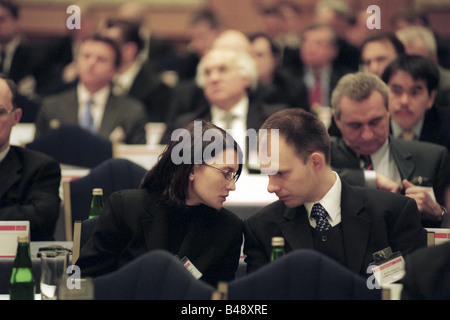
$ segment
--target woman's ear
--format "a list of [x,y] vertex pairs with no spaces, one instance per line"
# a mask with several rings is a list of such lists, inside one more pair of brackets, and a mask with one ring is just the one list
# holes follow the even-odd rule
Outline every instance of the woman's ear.
[[193,166],[191,171],[189,175],[189,181],[193,181],[195,176],[195,171],[198,169],[198,165],[197,164]]

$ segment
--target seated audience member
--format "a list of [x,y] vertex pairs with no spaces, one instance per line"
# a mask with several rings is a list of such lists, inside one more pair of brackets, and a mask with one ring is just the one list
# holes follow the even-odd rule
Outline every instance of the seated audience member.
[[102,33],[114,40],[121,46],[121,64],[119,69],[113,80],[113,93],[119,96],[129,96],[135,98],[144,104],[148,117],[149,122],[166,122],[166,113],[170,97],[170,88],[160,80],[155,68],[148,59],[144,61],[139,53],[143,50],[144,43],[140,37],[139,33],[139,29],[137,25],[127,21],[117,20],[110,20]]
[[[209,103],[205,96],[203,88],[200,88],[195,78],[190,80],[181,81],[176,85],[173,91],[173,98],[170,105],[168,113],[167,122],[168,129],[166,132],[170,135],[172,125],[180,115],[191,112],[196,112],[205,108],[208,108]],[[247,36],[238,30],[228,29],[223,31],[215,38],[208,51],[209,51],[213,48],[220,48],[222,49],[244,51],[251,55],[251,45]],[[167,136],[162,138],[163,144],[168,141]],[[252,93],[256,90],[256,86],[248,91]],[[182,124],[181,127],[187,124],[190,120]]]
[[[82,277],[94,277],[111,272],[149,251],[159,249],[167,250],[181,259],[187,258],[200,273],[201,279],[213,285],[220,281],[232,281],[237,270],[242,244],[242,221],[231,212],[223,208],[223,204],[230,192],[235,190],[242,168],[242,152],[236,142],[224,130],[204,121],[195,121],[179,133],[179,137],[170,143],[157,163],[145,176],[139,190],[127,190],[116,192],[109,197],[101,213],[93,235],[82,249],[77,265],[81,268]],[[216,139],[205,139],[204,134],[213,134]]]
[[[324,125],[317,117],[303,110],[291,108],[274,113],[264,124],[261,129],[268,129],[267,134],[260,139],[260,147],[268,157],[261,160],[261,172],[269,174],[268,191],[277,195],[279,200],[261,209],[244,221],[244,254],[246,255],[247,271],[252,272],[270,261],[271,247],[271,238],[278,235],[285,238],[285,250],[289,252],[298,249],[314,249],[332,258],[356,273],[366,277],[370,275],[369,265],[373,260],[373,254],[388,247],[405,254],[425,245],[425,232],[421,225],[419,214],[415,201],[407,197],[385,191],[352,186],[331,169],[330,138]],[[266,153],[265,148],[279,152]]]
[[445,210],[443,219],[445,219],[448,221],[443,221],[442,225],[446,228],[450,228],[450,217],[447,212],[450,212],[450,162],[444,165],[445,167],[442,174],[437,178],[437,182],[435,185],[434,189],[436,196],[437,202],[442,203]]
[[397,37],[401,40],[405,47],[406,53],[410,55],[420,55],[433,61],[437,66],[439,74],[439,83],[435,100],[436,108],[446,110],[450,110],[450,69],[442,67],[439,62],[437,51],[437,47],[436,40],[431,30],[424,27],[406,27],[396,32]]
[[335,121],[342,134],[342,138],[332,137],[331,166],[340,174],[343,179],[351,184],[386,190],[396,193],[404,192],[408,197],[415,199],[421,215],[423,227],[437,226],[441,224],[444,210],[430,193],[431,189],[423,185],[433,186],[442,169],[444,164],[450,161],[447,148],[439,145],[420,141],[398,139],[390,136],[388,103],[389,99],[389,90],[387,86],[381,79],[374,75],[366,72],[345,75],[339,82],[333,93],[332,102]]
[[414,8],[408,7],[406,8],[402,8],[396,12],[395,11],[391,17],[390,22],[393,30],[398,31],[405,28],[416,26],[423,27],[431,29],[431,30],[436,41],[436,45],[437,49],[436,51],[438,58],[440,64],[445,68],[450,68],[450,44],[449,39],[435,31],[430,28],[429,19],[424,13],[419,11]]
[[200,106],[197,110],[179,115],[167,128],[163,142],[167,144],[174,129],[183,127],[190,122],[196,119],[202,119],[209,121],[222,128],[230,130],[230,132],[241,145],[245,146],[245,134],[248,129],[258,130],[266,118],[283,107],[264,104],[250,95],[248,91],[255,88],[257,84],[257,74],[255,62],[250,55],[243,51],[224,48],[217,48],[209,51],[202,59],[199,65],[196,80],[199,87],[203,89],[207,104]]
[[59,189],[61,177],[60,166],[55,160],[41,153],[16,146],[10,146],[9,141],[12,128],[19,122],[22,114],[21,108],[16,104],[17,90],[13,81],[1,75],[0,80],[0,175],[1,179],[0,188],[0,220],[26,220],[30,222],[30,240],[35,241],[48,241],[53,239],[56,224],[60,210],[60,204]]
[[391,131],[394,137],[404,139],[425,141],[439,144],[447,147],[450,151],[450,109],[439,111],[434,105],[439,79],[439,71],[435,64],[430,60],[421,56],[415,56],[403,55],[392,62],[385,70],[382,76],[382,80],[389,86],[389,107]]
[[278,48],[268,36],[260,32],[249,37],[252,48],[252,55],[257,65],[258,77],[258,86],[255,95],[264,102],[270,104],[283,104],[289,107],[299,107],[309,111],[309,101],[308,103],[306,88],[304,84],[281,67],[280,62],[280,53]]
[[[360,53],[359,48],[353,45],[350,41],[348,33],[352,31],[352,26],[356,21],[356,14],[351,6],[346,1],[338,0],[320,0],[315,4],[314,19],[315,23],[322,23],[330,25],[336,32],[337,36],[337,43],[339,47],[339,52],[334,62],[337,66],[345,66],[354,72],[358,70]],[[364,26],[367,29],[366,23]]]
[[121,57],[119,47],[109,38],[98,35],[94,35],[87,38],[82,42],[77,62],[78,83],[77,87],[49,97],[43,100],[38,114],[36,118],[36,139],[50,130],[61,126],[78,124],[87,130],[115,142],[121,142],[129,144],[146,144],[145,126],[147,119],[143,105],[138,100],[128,97],[118,97],[111,92],[111,83],[120,65]]
[[436,246],[422,248],[405,257],[405,276],[399,281],[402,285],[401,300],[450,300],[450,241]]
[[397,38],[395,34],[389,32],[382,31],[371,34],[364,40],[361,46],[361,56],[362,70],[376,75],[381,78],[385,68],[394,60],[399,56],[405,54],[405,49],[401,41]]
[[176,68],[177,75],[180,81],[191,80],[195,78],[196,69],[201,57],[211,49],[213,41],[219,34],[222,28],[222,24],[216,16],[211,10],[205,9],[196,12],[189,22],[189,37],[188,52],[180,58]]
[[339,48],[337,43],[338,39],[335,31],[331,26],[324,24],[315,24],[307,27],[302,33],[300,49],[300,57],[303,64],[301,69],[298,73],[308,89],[308,94],[310,106],[314,109],[314,105],[325,106],[330,106],[330,101],[331,93],[340,78],[345,74],[354,71],[344,66],[335,65],[334,62],[339,52]]

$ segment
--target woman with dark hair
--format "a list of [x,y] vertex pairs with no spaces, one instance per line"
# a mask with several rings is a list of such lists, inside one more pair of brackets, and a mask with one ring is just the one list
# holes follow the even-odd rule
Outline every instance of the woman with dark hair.
[[232,281],[238,265],[242,242],[242,221],[231,212],[222,207],[230,191],[234,190],[242,169],[242,151],[233,138],[222,129],[208,122],[202,121],[195,121],[180,131],[178,136],[174,135],[155,165],[144,177],[139,190],[124,190],[113,193],[106,202],[93,235],[82,249],[77,264],[81,269],[82,277],[95,277],[115,270],[148,251],[158,249],[166,250],[183,260],[187,259],[195,268],[200,279],[213,285],[220,281]]

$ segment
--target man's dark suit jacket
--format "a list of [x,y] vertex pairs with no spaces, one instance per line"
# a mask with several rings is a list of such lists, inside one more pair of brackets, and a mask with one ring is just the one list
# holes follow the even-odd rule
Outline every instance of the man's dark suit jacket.
[[[76,264],[80,267],[83,276],[98,276],[115,270],[147,252],[158,249],[169,250],[169,237],[174,237],[169,231],[169,213],[167,205],[161,204],[161,195],[157,193],[150,193],[146,190],[127,190],[114,193],[108,199],[98,221],[93,236],[82,249],[79,259]],[[177,254],[180,259],[186,256],[203,275],[201,279],[214,285],[220,280],[228,281],[233,280],[239,261],[242,242],[242,221],[228,210],[222,208],[220,211],[204,206],[202,214],[196,214],[190,224]]]
[[[418,141],[410,141],[389,137],[390,142],[389,147],[402,179],[406,179],[411,182],[418,184],[416,180],[421,180],[425,182],[423,185],[428,186],[434,186],[438,177],[444,169],[444,164],[450,161],[448,150],[444,147],[436,144]],[[360,186],[364,186],[364,171],[360,167],[360,161],[357,155],[347,147],[342,138],[332,137],[331,162],[332,168],[337,171],[344,180],[353,185]],[[439,226],[428,221],[423,221],[425,227],[436,227]]]
[[[446,148],[435,144],[417,141],[410,141],[389,137],[390,142],[389,147],[402,179],[406,179],[412,181],[419,177],[425,178],[423,180],[433,184],[440,173],[444,165],[449,159],[449,155]],[[331,162],[332,168],[338,172],[343,179],[353,185],[364,186],[364,173],[360,166],[360,161],[357,155],[345,145],[343,139],[332,137]]]
[[56,223],[60,212],[60,203],[59,190],[61,177],[60,166],[56,161],[44,154],[34,151],[14,146],[11,146],[10,150],[3,161],[0,164],[0,175],[1,179],[0,188],[0,220],[26,220],[30,221],[30,235],[32,241],[46,241],[53,240]]
[[450,100],[449,103],[449,108],[445,109],[439,110],[434,106],[429,110],[425,114],[424,121],[422,129],[420,136],[418,140],[421,141],[433,143],[441,145],[445,147],[450,151]]
[[[142,103],[130,97],[118,97],[111,94],[106,104],[101,126],[98,131],[98,135],[107,139],[116,128],[121,127],[125,133],[125,143],[130,144],[146,144],[146,138],[145,125],[147,122],[147,117]],[[36,119],[36,138],[40,136],[49,130],[51,121],[55,119],[58,121],[60,126],[67,125],[79,125],[78,114],[78,106],[77,89],[74,88],[58,94],[50,96],[43,101]]]
[[148,63],[145,62],[137,74],[129,91],[128,95],[137,99],[143,103],[148,117],[148,122],[166,122],[167,112],[171,97],[171,89],[160,80],[158,74],[155,72],[153,67]]
[[433,247],[423,248],[405,257],[405,277],[399,282],[403,284],[402,299],[411,300],[450,300],[450,241]]
[[[341,223],[346,267],[356,273],[366,277],[370,275],[367,271],[369,264],[374,261],[372,254],[389,246],[395,251],[399,251],[404,255],[426,244],[426,234],[420,222],[417,206],[414,200],[404,196],[384,191],[352,186],[342,181],[341,206]],[[310,225],[306,209],[303,205],[295,208],[287,208],[282,201],[277,201],[259,210],[259,211],[244,221],[244,255],[246,253],[247,271],[252,272],[270,261],[271,245],[271,237],[276,236],[281,236],[285,238],[285,250],[289,252],[298,249],[314,249],[313,229]]]

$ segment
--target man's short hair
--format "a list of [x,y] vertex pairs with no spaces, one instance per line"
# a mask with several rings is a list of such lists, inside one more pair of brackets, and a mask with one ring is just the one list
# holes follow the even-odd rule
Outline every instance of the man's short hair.
[[106,36],[102,35],[98,33],[95,33],[90,35],[83,40],[83,43],[87,41],[94,41],[101,42],[111,47],[115,53],[115,59],[114,64],[116,68],[119,68],[121,64],[122,60],[120,47],[118,43],[114,40]]
[[216,52],[222,51],[228,54],[235,55],[235,63],[239,73],[243,77],[248,77],[250,80],[250,90],[256,90],[258,83],[258,75],[255,60],[246,52],[237,50],[222,48],[217,48],[209,51],[202,59],[198,65],[197,69],[196,82],[199,87],[203,87],[205,82],[204,69],[204,61],[207,56]]
[[323,153],[327,164],[331,164],[331,146],[330,137],[326,128],[320,119],[311,113],[301,109],[295,108],[287,108],[273,114],[265,121],[261,128],[262,129],[267,129],[269,134],[271,129],[278,129],[279,136],[284,137],[289,145],[293,146],[298,156],[305,163],[310,155],[314,152],[318,151]]
[[404,55],[400,56],[389,64],[385,69],[381,77],[382,80],[387,84],[388,84],[393,74],[400,70],[405,72],[411,75],[414,80],[424,80],[427,86],[429,96],[433,90],[437,90],[439,83],[439,78],[440,76],[439,71],[435,63],[431,60],[427,58],[421,56],[415,55]]
[[370,34],[367,38],[365,38],[360,47],[362,52],[365,45],[372,42],[378,42],[387,41],[391,43],[393,47],[397,54],[398,55],[405,54],[405,48],[403,44],[397,37],[394,33],[387,31],[378,31],[380,32],[375,32]]
[[389,90],[387,86],[380,78],[373,74],[365,72],[358,72],[354,73],[350,73],[345,75],[340,79],[332,93],[331,104],[335,115],[340,119],[340,101],[344,96],[350,99],[350,100],[359,102],[367,99],[375,91],[379,92],[382,96],[385,103],[386,109],[388,109],[389,97]]

